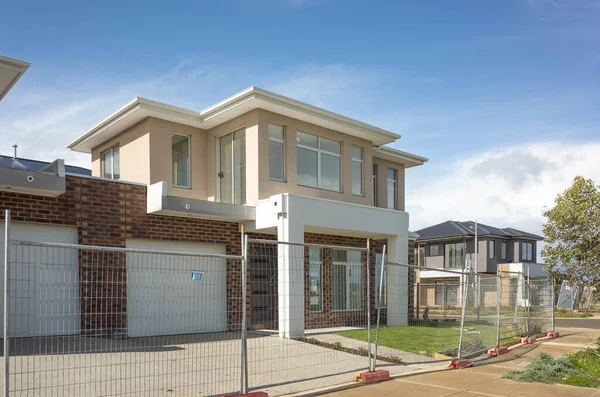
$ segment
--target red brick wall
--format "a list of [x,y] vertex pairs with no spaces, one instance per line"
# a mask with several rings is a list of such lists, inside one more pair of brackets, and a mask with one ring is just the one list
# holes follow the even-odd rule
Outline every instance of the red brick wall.
[[[236,223],[146,214],[146,187],[119,182],[73,176],[67,176],[67,193],[55,198],[41,197],[16,193],[0,192],[0,208],[10,208],[12,222],[30,222],[78,226],[79,244],[115,247],[125,247],[127,238],[167,240],[189,242],[225,244],[227,254],[240,255],[241,249],[239,227]],[[127,326],[127,300],[125,256],[121,253],[80,250],[81,319],[83,332],[123,332]],[[236,287],[241,284],[241,265],[239,260],[229,260],[227,269],[228,307],[228,321],[231,329],[239,329],[241,317],[241,289]]]

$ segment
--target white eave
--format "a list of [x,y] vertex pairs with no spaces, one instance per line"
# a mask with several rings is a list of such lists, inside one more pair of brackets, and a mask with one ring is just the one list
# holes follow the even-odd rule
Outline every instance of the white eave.
[[29,67],[30,63],[28,62],[0,55],[0,101],[10,90],[16,83]]
[[391,148],[387,147],[374,147],[373,150],[373,156],[377,158],[381,158],[388,161],[397,162],[405,165],[406,168],[422,165],[429,160],[427,158],[406,152]]
[[155,117],[203,129],[209,129],[257,108],[273,112],[355,136],[371,141],[377,146],[393,142],[401,137],[397,134],[281,95],[256,87],[251,87],[202,111],[198,112],[138,97],[97,124],[66,146],[76,151],[90,153],[93,148],[149,116]]

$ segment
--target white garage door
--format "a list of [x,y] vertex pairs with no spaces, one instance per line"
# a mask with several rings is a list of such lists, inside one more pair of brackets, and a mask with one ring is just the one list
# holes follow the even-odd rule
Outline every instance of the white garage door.
[[[69,249],[48,247],[14,246],[10,252],[11,273],[10,278],[10,336],[21,337],[78,334],[80,330],[80,299],[78,253],[76,249]],[[44,242],[78,244],[77,228],[39,224],[11,223],[11,239]],[[4,258],[3,253],[0,262],[1,267],[0,286],[1,295],[0,302],[0,323],[4,315]],[[0,221],[0,247],[4,253],[4,223]]]
[[[134,337],[224,331],[227,326],[226,261],[220,258],[159,254],[127,253],[127,295],[128,335]],[[147,249],[174,252],[217,254],[226,254],[225,246],[221,245],[175,242],[166,241],[129,239],[126,243],[128,248]],[[195,279],[191,276],[193,271],[203,276]]]

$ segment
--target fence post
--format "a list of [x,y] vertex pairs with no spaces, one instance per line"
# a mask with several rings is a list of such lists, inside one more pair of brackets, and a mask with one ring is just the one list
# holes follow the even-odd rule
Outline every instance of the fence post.
[[[386,259],[385,260],[386,250],[386,245],[383,246],[382,263],[380,274],[379,295],[379,300],[376,299],[377,307],[376,333],[375,344],[375,353],[373,365],[373,371],[377,370],[376,369],[377,358],[378,350],[378,339],[380,319],[381,304],[382,298],[383,282],[383,278],[384,270]],[[389,317],[389,311],[388,314]]]
[[[555,301],[555,282],[553,278],[551,281],[551,287],[552,311],[552,318],[551,331],[555,333],[555,306],[556,308]],[[591,295],[590,297],[590,303],[591,301]]]
[[531,310],[530,291],[530,281],[529,266],[527,266],[527,278],[526,283],[525,285],[527,294],[525,295],[527,296],[526,301],[526,307],[527,315],[526,322],[527,338],[531,337],[530,332],[530,314]]
[[244,232],[242,235],[242,250],[243,254],[242,265],[242,310],[241,357],[241,394],[243,395],[247,394],[248,388],[248,370],[247,337],[247,322],[246,318],[247,312],[247,268],[248,268],[247,264],[248,252],[247,248],[248,240],[247,236]]
[[368,370],[372,372],[371,349],[371,335],[370,312],[370,240],[371,239],[367,238],[367,258],[366,262],[367,270],[367,319],[368,343]]
[[497,278],[497,339],[496,347],[500,347],[501,331],[500,332],[501,327],[500,323],[501,319],[501,309],[502,287],[502,271],[501,267],[498,267]]
[[10,290],[9,275],[9,252],[10,230],[10,209],[6,209],[5,212],[4,257],[4,347],[4,396],[9,397],[9,360],[10,356],[9,351],[9,311],[10,307],[9,300],[10,295],[9,288]]
[[464,329],[466,310],[468,291],[469,285],[468,281],[469,281],[467,274],[463,268],[462,276],[463,282],[463,286],[462,290],[463,290],[461,298],[462,302],[461,321],[460,329],[459,342],[457,358],[461,360],[461,355]]
[[[417,282],[416,285],[416,319],[418,320],[420,317],[420,282]],[[418,271],[420,270],[415,270]]]

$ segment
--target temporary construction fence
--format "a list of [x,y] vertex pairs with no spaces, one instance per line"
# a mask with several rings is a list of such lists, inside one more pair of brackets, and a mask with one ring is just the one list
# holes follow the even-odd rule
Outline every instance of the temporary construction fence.
[[[524,280],[515,284],[526,293],[506,291],[503,285],[513,283],[495,275],[485,276],[439,270],[447,276],[444,284],[433,282],[433,301],[429,302],[430,289],[421,269],[403,264],[387,263],[381,248],[292,243],[244,237],[242,255],[204,254],[10,240],[10,222],[6,221],[4,273],[4,396],[81,396],[154,395],[171,391],[177,395],[218,395],[266,388],[274,396],[348,381],[354,372],[384,367],[394,373],[412,369],[411,364],[434,365],[437,361],[470,356],[510,337],[540,328],[550,331],[552,306],[547,281]],[[524,323],[526,328],[513,327],[515,319]]]

